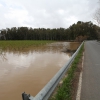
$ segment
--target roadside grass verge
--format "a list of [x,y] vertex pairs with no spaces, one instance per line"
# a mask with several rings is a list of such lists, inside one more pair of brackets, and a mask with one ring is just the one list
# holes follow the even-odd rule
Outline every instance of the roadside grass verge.
[[0,41],[0,48],[3,50],[10,49],[17,50],[27,48],[32,46],[36,46],[45,45],[45,44],[55,42],[53,41],[38,40],[10,40],[8,41]]
[[56,92],[56,94],[51,97],[50,100],[72,100],[72,94],[73,88],[72,87],[72,83],[74,79],[74,74],[76,70],[80,59],[81,59],[84,48],[84,44],[83,44],[79,51],[72,64],[67,73],[67,77],[64,79],[62,84],[58,89]]

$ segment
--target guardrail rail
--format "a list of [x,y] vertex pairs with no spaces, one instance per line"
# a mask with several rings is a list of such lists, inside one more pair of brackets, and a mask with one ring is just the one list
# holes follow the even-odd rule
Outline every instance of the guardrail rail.
[[48,99],[56,87],[60,81],[61,79],[67,71],[70,66],[71,65],[73,61],[80,49],[84,42],[82,42],[78,49],[76,51],[68,61],[55,75],[45,86],[38,94],[34,97],[29,94],[24,93],[26,92],[22,93],[22,99],[25,100],[48,100]]

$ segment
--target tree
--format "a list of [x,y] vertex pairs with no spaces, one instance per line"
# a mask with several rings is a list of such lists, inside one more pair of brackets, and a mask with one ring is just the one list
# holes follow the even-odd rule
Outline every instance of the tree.
[[2,35],[1,39],[10,40],[59,40],[63,41],[66,40],[71,41],[71,40],[75,41],[73,40],[78,41],[83,41],[85,39],[97,39],[97,33],[99,33],[100,31],[100,27],[99,27],[95,25],[91,22],[86,22],[78,21],[75,25],[75,23],[68,28],[67,29],[63,28],[52,28],[54,29],[46,28],[48,29],[42,28],[36,28],[34,29],[26,27],[21,27],[15,28],[17,27],[13,27],[10,29],[11,28],[2,29],[0,34]]
[[94,14],[94,19],[97,25],[100,26],[100,0],[99,0],[98,5],[99,3],[99,6],[96,10]]
[[95,13],[94,15],[94,19],[97,25],[100,26],[100,8],[98,8]]
[[94,19],[96,23],[99,27],[97,29],[98,36],[98,40],[100,40],[100,0],[99,1],[99,7],[96,11],[94,15]]

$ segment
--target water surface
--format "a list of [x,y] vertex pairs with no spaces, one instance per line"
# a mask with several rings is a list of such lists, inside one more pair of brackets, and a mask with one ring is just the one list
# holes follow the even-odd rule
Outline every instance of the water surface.
[[57,42],[59,43],[54,43],[48,44],[44,46],[40,46],[28,48],[24,50],[20,51],[14,51],[8,50],[4,52],[0,53],[0,100],[22,100],[21,95],[21,93],[25,91],[27,93],[29,93],[34,96],[45,86],[48,82],[58,71],[69,59],[71,57],[71,53],[63,52],[63,50],[65,51],[66,49],[67,48],[76,50],[80,43],[75,43],[61,42]]

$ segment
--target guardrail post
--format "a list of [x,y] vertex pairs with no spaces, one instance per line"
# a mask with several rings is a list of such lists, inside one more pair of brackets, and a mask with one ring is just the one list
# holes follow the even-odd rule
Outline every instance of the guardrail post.
[[23,93],[22,94],[22,99],[25,100],[31,100],[29,99],[30,95],[31,94],[26,94],[25,92]]

